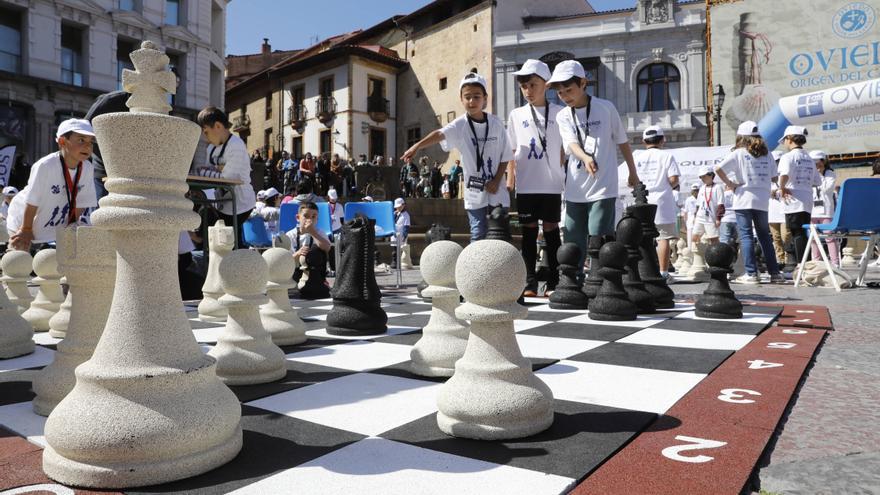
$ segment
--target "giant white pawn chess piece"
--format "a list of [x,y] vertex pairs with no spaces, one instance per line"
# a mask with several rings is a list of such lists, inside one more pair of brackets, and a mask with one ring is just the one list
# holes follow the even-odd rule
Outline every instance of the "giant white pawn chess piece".
[[449,268],[454,266],[463,248],[454,242],[443,240],[429,244],[422,253],[420,268],[423,279],[429,284],[421,293],[432,301],[432,309],[430,319],[422,331],[422,336],[411,351],[411,369],[413,373],[424,376],[452,376],[455,370],[455,363],[464,355],[469,333],[467,326],[455,316],[455,311],[459,304],[459,293],[455,284],[455,272]]
[[199,320],[207,322],[222,322],[226,320],[227,314],[227,309],[217,301],[224,294],[219,276],[219,266],[225,256],[233,250],[235,237],[233,227],[226,227],[224,220],[218,220],[215,225],[208,228],[209,258],[207,275],[202,289],[203,297],[198,306]]
[[[66,333],[69,326],[70,314],[72,303],[72,296],[69,289],[67,295],[61,304],[59,310],[49,319],[49,334],[51,337],[63,339],[66,337]],[[61,284],[69,286],[69,281],[66,276],[61,278]],[[61,269],[64,274],[63,267],[62,269]]]
[[109,233],[96,227],[71,225],[57,230],[59,264],[62,271],[67,274],[71,307],[70,323],[63,341],[59,343],[52,363],[40,371],[32,383],[36,396],[33,402],[34,412],[44,416],[49,415],[54,408],[75,386],[74,368],[90,359],[105,327],[112,299],[116,270],[116,253]]
[[234,394],[216,377],[216,361],[204,353],[194,338],[182,304],[177,275],[177,250],[180,231],[196,228],[200,219],[184,195],[187,189],[185,178],[202,132],[197,123],[168,115],[167,92],[175,89],[175,75],[167,70],[168,57],[148,41],[130,55],[136,71],[123,71],[123,87],[133,95],[126,101],[131,112],[102,114],[93,120],[108,174],[106,186],[110,194],[101,200],[101,207],[90,216],[95,226],[110,231],[117,254],[117,271],[112,303],[106,326],[91,359],[76,368],[76,386],[51,412],[44,428],[47,445],[43,453],[43,470],[50,478],[66,485],[114,489],[157,484],[201,474],[230,461],[242,447],[241,406]]
[[28,252],[22,251],[7,251],[0,261],[0,268],[2,268],[3,275],[0,279],[6,286],[6,293],[10,301],[18,307],[19,313],[22,313],[28,309],[34,298],[30,292],[27,285],[29,280],[33,264],[33,258]]
[[237,250],[227,255],[219,267],[219,274],[225,294],[219,300],[228,310],[226,327],[218,339],[217,345],[207,353],[217,360],[217,376],[228,385],[249,385],[266,383],[281,379],[287,372],[284,352],[273,341],[262,325],[258,307],[270,299],[263,293],[268,277],[268,266],[258,252],[249,250]]
[[56,249],[45,249],[40,251],[34,256],[33,269],[36,276],[31,281],[38,285],[38,291],[28,310],[23,313],[22,317],[30,323],[36,332],[44,332],[49,330],[49,321],[58,311],[65,298],[60,283],[61,276],[58,270],[57,253]]
[[262,255],[268,266],[269,279],[265,291],[270,301],[260,307],[260,314],[263,327],[269,334],[275,344],[281,346],[298,344],[307,341],[305,324],[291,305],[288,290],[296,285],[292,280],[292,276],[295,270],[295,262],[289,250],[282,248],[274,247],[265,251]]
[[6,359],[32,353],[34,351],[33,330],[29,323],[22,318],[18,311],[18,306],[9,301],[5,291],[0,286],[0,359]]
[[692,251],[692,255],[690,267],[686,273],[686,279],[701,282],[708,281],[710,277],[704,258],[704,254],[708,245],[706,242],[701,241],[694,243],[694,248]]
[[452,436],[489,440],[519,438],[535,434],[548,428],[553,422],[553,397],[549,387],[533,374],[530,361],[522,356],[515,337],[513,320],[527,317],[527,308],[515,303],[525,285],[525,266],[519,251],[506,241],[484,240],[468,245],[460,255],[455,268],[457,286],[467,302],[457,308],[456,317],[471,321],[469,341],[464,355],[455,365],[455,374],[441,387],[438,398],[438,425],[441,430]]

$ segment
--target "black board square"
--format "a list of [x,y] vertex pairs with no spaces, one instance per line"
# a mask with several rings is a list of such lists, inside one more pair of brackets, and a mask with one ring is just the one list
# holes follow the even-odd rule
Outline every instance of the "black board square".
[[700,349],[620,343],[612,342],[567,358],[569,360],[623,366],[689,373],[699,373],[706,374],[710,373],[733,353],[733,351],[723,350]]
[[565,323],[556,322],[519,332],[519,334],[578,339],[593,340],[611,342],[628,336],[641,330],[641,328],[618,326],[589,324],[573,323]]

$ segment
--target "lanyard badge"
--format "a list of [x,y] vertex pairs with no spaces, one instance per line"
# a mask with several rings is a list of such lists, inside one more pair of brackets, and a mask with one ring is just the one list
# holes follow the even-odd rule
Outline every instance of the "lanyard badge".
[[77,210],[76,202],[78,191],[78,183],[80,179],[82,171],[82,162],[77,163],[76,172],[74,178],[71,178],[69,168],[65,165],[63,157],[59,156],[65,182],[65,186],[69,208],[68,213],[67,225],[77,222],[76,208]]
[[467,120],[473,136],[473,142],[476,149],[477,170],[481,172],[484,164],[484,158],[483,158],[486,147],[488,143],[489,127],[489,120],[487,116],[486,123],[485,135],[482,148],[480,147],[479,142],[475,128],[473,119],[467,114]]

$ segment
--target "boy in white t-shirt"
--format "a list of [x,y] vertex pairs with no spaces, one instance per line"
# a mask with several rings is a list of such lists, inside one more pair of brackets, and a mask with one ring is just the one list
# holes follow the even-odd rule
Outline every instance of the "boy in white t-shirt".
[[469,218],[471,242],[485,238],[488,230],[487,218],[491,207],[500,205],[509,209],[511,199],[503,182],[507,162],[512,158],[511,148],[508,142],[503,122],[497,117],[484,111],[487,101],[487,83],[484,77],[475,73],[469,73],[461,81],[459,87],[461,101],[465,109],[465,114],[438,130],[433,131],[405,152],[401,159],[410,161],[420,149],[439,143],[446,152],[455,147],[460,152],[464,175],[464,206]]
[[720,222],[724,212],[723,198],[724,190],[723,186],[714,182],[715,174],[711,166],[702,166],[699,171],[699,177],[703,184],[698,192],[696,200],[697,207],[692,234],[692,239],[695,244],[703,239],[709,244],[718,243]]
[[813,187],[822,185],[822,177],[818,172],[814,161],[803,148],[806,143],[807,130],[801,126],[787,126],[784,136],[779,142],[789,151],[780,158],[778,169],[779,177],[779,186],[783,200],[786,217],[786,224],[791,233],[795,249],[797,263],[801,264],[807,245],[808,237],[803,225],[810,223],[813,206]]
[[663,130],[658,126],[650,126],[643,131],[643,141],[647,149],[635,155],[636,169],[639,177],[645,185],[649,193],[648,199],[649,203],[657,205],[657,210],[655,216],[655,222],[659,235],[657,239],[657,248],[660,272],[664,277],[668,276],[668,271],[670,252],[669,240],[679,237],[676,226],[676,218],[678,210],[675,200],[674,189],[679,183],[680,172],[676,161],[672,154],[662,149],[666,142]]
[[609,101],[589,95],[586,91],[587,79],[582,65],[574,60],[566,60],[557,65],[549,82],[557,91],[560,98],[568,106],[557,114],[556,119],[562,137],[563,149],[569,156],[566,169],[564,235],[565,242],[575,242],[581,249],[583,258],[586,254],[588,236],[591,253],[596,254],[603,243],[602,236],[613,236],[615,229],[614,221],[616,200],[618,193],[617,149],[621,151],[628,168],[628,185],[633,188],[639,181],[626,130],[614,105]]
[[526,266],[527,279],[523,297],[534,297],[538,295],[536,270],[538,230],[540,220],[545,244],[544,254],[547,258],[548,276],[544,297],[554,290],[558,282],[558,264],[555,255],[561,243],[559,228],[562,192],[566,175],[562,166],[562,140],[555,116],[562,110],[561,106],[547,102],[545,97],[546,82],[551,76],[549,67],[541,61],[529,59],[515,75],[526,104],[511,111],[507,124],[508,142],[513,148],[514,157],[507,165],[508,176],[507,185],[509,190],[516,190],[517,208],[522,234],[522,256]]
[[686,237],[689,249],[693,249],[693,243],[692,239],[693,235],[693,229],[697,207],[697,195],[699,192],[701,185],[700,183],[695,183],[690,186],[690,194],[685,198],[682,210],[682,215],[685,221]]
[[14,198],[9,207],[7,222],[11,249],[29,251],[33,243],[43,243],[56,241],[56,227],[76,223],[86,209],[98,206],[93,175],[93,166],[90,160],[95,139],[95,135],[90,123],[82,119],[68,119],[60,124],[55,137],[61,151],[45,156],[32,166],[27,186]]
[[[787,264],[786,260],[787,258],[785,247],[788,243],[790,238],[790,234],[785,223],[784,205],[781,200],[781,195],[779,191],[778,178],[771,183],[771,191],[768,209],[768,222],[774,249],[778,263],[780,267]],[[778,162],[784,152],[780,150],[773,150],[771,155],[778,168]]]

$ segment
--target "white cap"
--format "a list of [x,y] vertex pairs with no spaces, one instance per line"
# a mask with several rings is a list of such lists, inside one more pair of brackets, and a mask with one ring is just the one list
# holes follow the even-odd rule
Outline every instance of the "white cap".
[[650,138],[657,137],[664,137],[663,129],[655,125],[653,125],[646,128],[643,132],[643,139],[646,140]]
[[373,202],[373,198],[370,196],[365,196],[363,199],[364,202]]
[[535,59],[528,59],[523,65],[521,69],[513,73],[516,76],[523,76],[536,75],[543,79],[546,83],[551,77],[551,73],[547,64]]
[[584,79],[586,78],[585,72],[583,67],[577,60],[567,60],[559,63],[555,68],[551,77],[548,81],[548,83],[558,83],[566,81],[574,77],[578,77]]
[[773,156],[774,161],[779,161],[782,156],[784,152],[780,150],[774,150],[771,152],[772,158]]
[[760,136],[757,123],[753,121],[744,121],[738,126],[737,130],[736,135],[741,136]]
[[266,195],[266,191],[265,190],[261,190],[256,193],[256,198],[259,200],[265,199]]
[[335,188],[330,188],[328,191],[328,198],[334,201],[338,200],[338,194]]
[[701,186],[697,183],[695,183],[691,185],[691,189],[692,191],[697,190],[699,190]]
[[820,150],[813,150],[809,152],[809,156],[814,160],[826,160],[826,154],[824,151]]
[[709,165],[704,165],[699,168],[698,175],[699,176],[701,177],[708,174],[714,174],[714,170],[713,166]]
[[267,199],[271,198],[280,194],[278,190],[273,187],[268,188],[270,189],[265,190],[265,198]]
[[60,124],[56,133],[56,139],[71,131],[88,136],[95,136],[92,126],[88,120],[71,118],[64,121]]
[[488,85],[486,79],[482,76],[477,73],[469,73],[464,76],[459,85],[459,90],[467,84],[478,84],[482,86],[484,90],[488,92]]
[[791,125],[787,126],[783,134],[783,137],[779,139],[779,143],[782,143],[786,136],[807,136],[808,132],[804,126]]
[[400,198],[396,198],[394,202],[394,208],[398,208],[406,204],[403,198],[399,197]]
[[2,194],[8,196],[14,195],[18,193],[19,191],[18,189],[12,186],[7,186],[2,189]]

